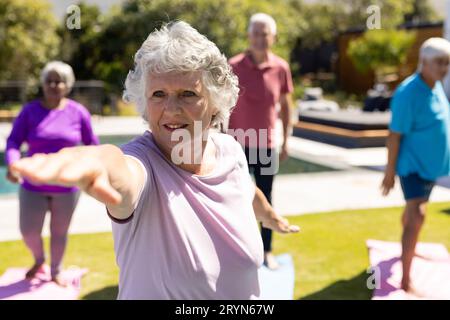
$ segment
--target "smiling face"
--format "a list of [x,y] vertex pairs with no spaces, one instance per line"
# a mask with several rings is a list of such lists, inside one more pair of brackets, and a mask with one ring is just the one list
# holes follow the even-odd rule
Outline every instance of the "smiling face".
[[62,77],[55,71],[48,72],[48,74],[43,85],[43,90],[44,96],[46,100],[59,100],[63,99],[66,95],[68,91],[67,85]]
[[149,73],[147,79],[146,91],[147,113],[150,129],[157,144],[164,154],[170,158],[171,152],[174,147],[178,142],[171,139],[172,135],[180,130],[188,130],[190,137],[194,137],[194,123],[200,121],[203,134],[210,126],[212,118],[216,112],[209,101],[208,94],[202,82],[202,76],[201,72],[168,72],[170,73],[157,74]]
[[439,57],[429,60],[425,60],[423,61],[422,72],[424,76],[432,80],[433,81],[442,81],[447,73],[448,72],[449,62],[449,57],[447,56],[441,56],[443,57]]
[[275,39],[275,35],[272,34],[269,26],[266,23],[254,22],[250,30],[248,35],[250,47],[251,50],[261,52],[265,52],[269,50],[274,43]]

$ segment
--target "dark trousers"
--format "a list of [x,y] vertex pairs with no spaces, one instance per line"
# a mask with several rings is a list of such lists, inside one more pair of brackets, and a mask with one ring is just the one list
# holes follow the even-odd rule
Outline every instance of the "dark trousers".
[[[246,147],[244,149],[250,173],[254,174],[256,185],[264,194],[270,204],[272,203],[272,190],[273,182],[278,166],[272,161],[278,161],[275,149],[254,149]],[[272,230],[263,227],[261,223],[261,233],[265,252],[268,252],[272,250]]]

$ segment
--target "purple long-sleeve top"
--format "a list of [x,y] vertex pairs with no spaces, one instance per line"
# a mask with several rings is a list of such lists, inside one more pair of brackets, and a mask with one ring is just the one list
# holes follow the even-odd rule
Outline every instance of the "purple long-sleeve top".
[[[67,98],[67,103],[63,109],[46,109],[39,100],[32,101],[25,105],[15,120],[13,126],[12,130],[7,140],[5,159],[8,165],[16,161],[21,158],[20,148],[23,143],[28,143],[27,157],[37,153],[54,153],[65,147],[73,147],[81,144],[88,145],[96,145],[100,143],[93,131],[89,112],[83,105]],[[73,192],[78,188],[56,186],[52,185],[34,185],[25,179],[21,187],[31,191],[44,192]]]

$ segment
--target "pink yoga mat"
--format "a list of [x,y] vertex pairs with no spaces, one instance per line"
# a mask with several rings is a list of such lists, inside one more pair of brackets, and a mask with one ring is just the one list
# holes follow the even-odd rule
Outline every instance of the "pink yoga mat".
[[43,273],[38,273],[34,279],[30,280],[25,280],[25,274],[27,270],[24,268],[8,268],[0,278],[0,300],[77,300],[80,290],[80,281],[82,276],[87,273],[87,269],[82,269],[77,267],[73,267],[63,271],[61,274],[62,278],[68,283],[67,287],[62,287],[50,281],[49,269],[47,265]]
[[376,240],[368,240],[367,244],[369,251],[370,264],[375,270],[379,270],[381,275],[379,285],[374,291],[372,299],[393,299],[398,300],[421,299],[450,299],[450,256],[445,246],[441,244],[429,243],[419,243],[416,248],[416,255],[413,259],[411,273],[411,278],[412,284],[415,289],[415,294],[407,293],[400,289],[400,285],[402,274],[402,268],[400,259],[401,253],[401,247],[400,243],[380,241]]

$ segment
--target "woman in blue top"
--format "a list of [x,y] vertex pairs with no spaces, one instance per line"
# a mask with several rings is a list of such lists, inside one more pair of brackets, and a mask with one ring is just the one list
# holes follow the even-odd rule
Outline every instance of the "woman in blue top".
[[447,73],[450,59],[450,42],[442,38],[429,38],[420,48],[418,71],[403,81],[396,90],[391,102],[392,119],[389,127],[390,133],[387,140],[388,160],[382,185],[383,195],[387,195],[394,185],[395,174],[399,176],[406,203],[402,219],[403,228],[402,241],[402,262],[403,272],[401,288],[406,291],[414,291],[410,283],[410,270],[419,233],[424,221],[426,210],[426,205],[436,180],[440,177],[450,175],[450,152],[449,127],[450,123],[449,102],[443,90],[442,81]]

